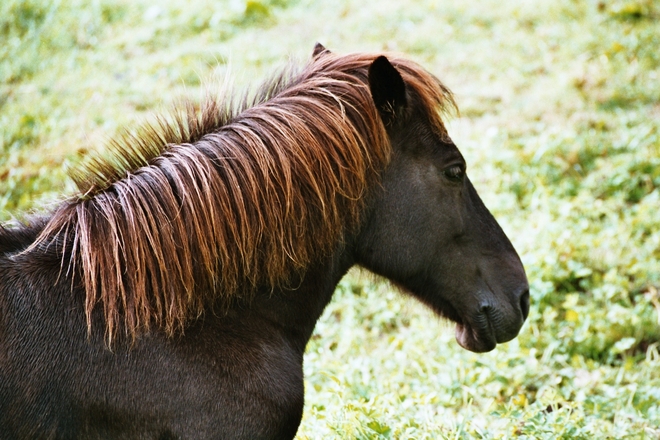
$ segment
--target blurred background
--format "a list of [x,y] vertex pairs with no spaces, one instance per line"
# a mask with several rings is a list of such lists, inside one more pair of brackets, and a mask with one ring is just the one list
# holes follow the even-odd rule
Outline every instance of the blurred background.
[[660,3],[654,0],[414,0],[203,0],[192,2],[168,0],[3,0],[0,4],[0,221],[25,218],[27,212],[47,209],[74,188],[66,173],[92,151],[102,151],[104,143],[122,128],[134,128],[150,114],[165,110],[181,96],[197,98],[229,76],[238,90],[260,81],[290,59],[307,61],[317,40],[336,53],[392,51],[405,54],[436,74],[455,94],[462,114],[448,122],[449,131],[466,158],[473,183],[520,253],[531,283],[532,310],[519,338],[486,354],[469,353],[455,344],[452,327],[383,281],[354,270],[342,281],[306,350],[306,408],[298,438],[431,438],[660,438]]

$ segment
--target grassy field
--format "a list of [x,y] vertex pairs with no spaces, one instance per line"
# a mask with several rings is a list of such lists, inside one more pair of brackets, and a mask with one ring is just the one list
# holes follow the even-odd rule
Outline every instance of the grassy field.
[[462,116],[449,122],[450,132],[467,159],[472,181],[521,254],[531,284],[532,310],[519,338],[487,354],[477,355],[457,347],[451,328],[418,303],[395,292],[387,283],[356,271],[343,280],[307,348],[305,363],[307,405],[298,438],[460,439],[464,438],[621,439],[660,438],[660,19],[660,3],[654,0],[540,0],[536,1],[452,0],[232,0],[184,2],[135,0],[5,0],[0,3],[0,220],[5,221],[34,209],[46,209],[73,188],[65,173],[122,127],[130,127],[184,95],[202,97],[205,85],[221,81],[230,72],[236,87],[257,82],[288,58],[307,59],[316,40],[337,52],[390,50],[405,53],[435,73],[455,92]]

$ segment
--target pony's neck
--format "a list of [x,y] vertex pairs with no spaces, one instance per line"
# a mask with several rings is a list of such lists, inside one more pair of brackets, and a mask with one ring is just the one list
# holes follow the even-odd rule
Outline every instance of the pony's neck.
[[285,332],[289,340],[299,349],[302,354],[318,320],[329,302],[337,285],[342,278],[354,264],[354,258],[348,247],[342,245],[342,249],[322,261],[312,265],[301,278],[300,282],[293,288],[276,290],[275,292],[265,291],[261,292],[252,299],[250,306],[255,315],[274,324]]

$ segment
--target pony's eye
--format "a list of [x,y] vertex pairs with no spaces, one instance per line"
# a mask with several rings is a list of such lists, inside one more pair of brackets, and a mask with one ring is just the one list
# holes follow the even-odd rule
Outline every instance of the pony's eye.
[[454,165],[447,168],[443,171],[444,176],[448,179],[453,182],[461,182],[465,175],[464,168],[459,165]]

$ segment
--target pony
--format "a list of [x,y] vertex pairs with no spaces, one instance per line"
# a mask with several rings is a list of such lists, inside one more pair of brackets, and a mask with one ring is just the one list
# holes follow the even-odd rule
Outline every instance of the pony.
[[318,43],[308,63],[283,69],[251,93],[207,98],[201,105],[185,103],[132,134],[121,135],[111,142],[111,154],[104,159],[93,159],[72,177],[80,190],[46,213],[0,228],[0,438],[161,439],[289,439],[295,436],[303,414],[303,353],[317,321],[342,276],[355,264],[390,280],[404,292],[424,302],[439,315],[455,322],[457,343],[473,352],[485,352],[517,336],[529,310],[528,283],[520,257],[467,178],[465,160],[448,134],[443,120],[457,108],[450,90],[417,63],[392,54],[334,54]]

